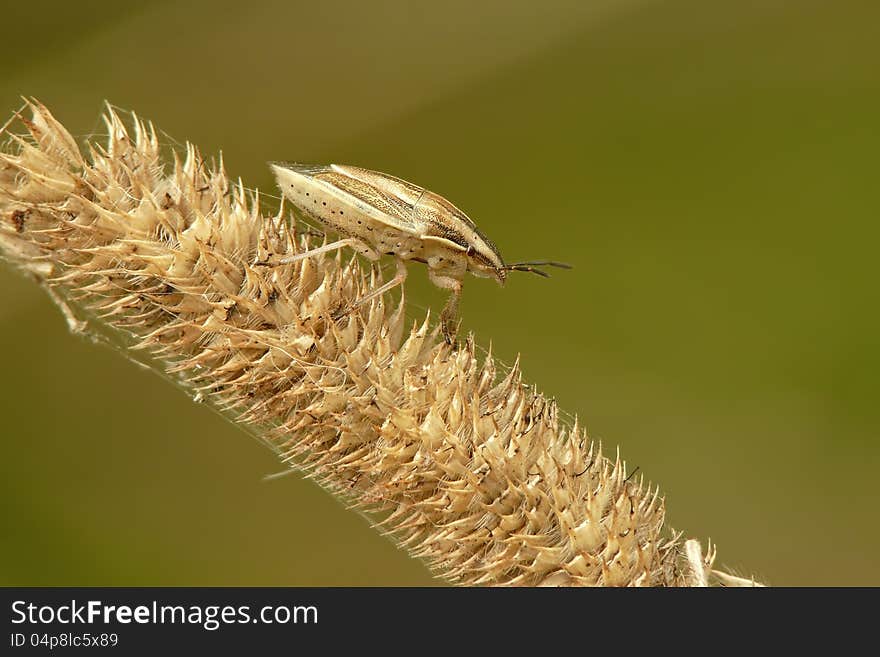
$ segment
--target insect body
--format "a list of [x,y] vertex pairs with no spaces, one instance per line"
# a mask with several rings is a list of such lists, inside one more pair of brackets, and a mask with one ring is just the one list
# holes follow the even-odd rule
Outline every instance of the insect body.
[[413,260],[426,263],[430,280],[440,288],[451,290],[451,295],[441,315],[444,336],[450,343],[454,334],[463,279],[467,271],[479,277],[491,277],[504,284],[508,270],[528,271],[544,276],[548,275],[535,267],[542,265],[569,267],[561,263],[546,261],[505,264],[497,248],[462,211],[441,196],[398,178],[358,167],[341,165],[313,166],[290,163],[270,163],[283,195],[305,213],[342,237],[338,241],[286,258],[281,262],[292,262],[314,255],[349,246],[374,262],[384,255],[395,256],[397,264],[396,276],[358,301],[356,306],[383,293],[404,282],[407,274],[406,261]]

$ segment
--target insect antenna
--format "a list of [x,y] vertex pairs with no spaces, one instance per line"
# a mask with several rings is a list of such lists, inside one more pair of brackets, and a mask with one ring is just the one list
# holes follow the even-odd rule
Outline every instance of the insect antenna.
[[524,262],[513,263],[505,265],[502,269],[512,271],[520,271],[533,273],[540,276],[549,278],[551,275],[536,267],[549,266],[565,269],[572,269],[572,265],[554,261],[522,261]]

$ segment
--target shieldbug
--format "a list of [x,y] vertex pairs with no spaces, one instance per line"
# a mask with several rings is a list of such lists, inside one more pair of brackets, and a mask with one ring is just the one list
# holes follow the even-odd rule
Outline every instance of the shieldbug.
[[291,262],[348,246],[375,262],[383,255],[395,256],[397,268],[395,277],[355,302],[357,306],[401,284],[407,277],[406,261],[413,260],[427,264],[429,279],[437,286],[452,292],[441,314],[442,329],[447,342],[452,342],[455,332],[463,278],[468,271],[479,277],[492,277],[503,285],[508,271],[526,271],[547,277],[537,266],[571,267],[567,264],[551,261],[531,261],[505,264],[498,250],[466,214],[440,195],[393,176],[353,166],[338,165],[314,166],[292,163],[270,163],[282,194],[308,216],[342,237],[337,241],[285,258],[280,262]]

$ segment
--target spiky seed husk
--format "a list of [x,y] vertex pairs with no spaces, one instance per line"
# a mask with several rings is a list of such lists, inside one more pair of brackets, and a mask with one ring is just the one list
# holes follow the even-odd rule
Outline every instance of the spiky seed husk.
[[0,153],[0,255],[35,275],[62,305],[74,330],[83,328],[68,304],[78,306],[135,339],[131,348],[149,352],[196,397],[210,402],[261,437],[286,463],[310,476],[368,516],[411,554],[424,559],[436,575],[463,585],[704,585],[713,571],[698,549],[664,527],[664,503],[657,489],[627,477],[620,457],[610,461],[580,427],[561,424],[555,403],[523,383],[518,365],[500,376],[491,354],[480,361],[470,338],[459,349],[447,346],[427,318],[409,327],[403,302],[388,308],[388,297],[350,311],[351,303],[382,282],[375,271],[364,272],[356,259],[326,256],[275,265],[283,257],[309,248],[309,235],[298,235],[282,214],[263,215],[257,197],[229,180],[221,163],[209,166],[193,145],[166,163],[154,128],[133,116],[131,132],[112,108],[106,109],[107,144],[86,143],[87,158],[65,128],[37,101],[26,102],[32,118],[17,117],[27,130],[22,137],[4,127],[5,146]]

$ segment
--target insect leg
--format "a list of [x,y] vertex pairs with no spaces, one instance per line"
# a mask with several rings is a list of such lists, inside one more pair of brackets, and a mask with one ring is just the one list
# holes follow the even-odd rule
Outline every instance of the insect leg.
[[462,283],[459,279],[449,276],[445,276],[435,273],[433,269],[429,269],[429,279],[438,287],[451,290],[450,296],[440,316],[441,326],[445,341],[450,345],[454,344],[455,338],[457,331],[459,303],[462,290]]
[[461,297],[462,285],[460,281],[455,281],[456,285],[452,288],[452,292],[440,316],[443,334],[447,344],[454,344],[455,339],[458,329],[459,302]]
[[353,247],[357,251],[371,260],[375,260],[379,257],[376,252],[365,245],[362,241],[355,238],[346,238],[316,248],[283,258],[278,262],[283,263],[288,263],[295,262],[316,255],[340,249],[347,246]]
[[407,269],[405,263],[401,258],[396,258],[397,270],[395,276],[390,280],[375,290],[360,298],[351,305],[349,309],[352,310],[366,302],[385,293],[386,292],[403,283],[407,277]]

